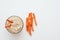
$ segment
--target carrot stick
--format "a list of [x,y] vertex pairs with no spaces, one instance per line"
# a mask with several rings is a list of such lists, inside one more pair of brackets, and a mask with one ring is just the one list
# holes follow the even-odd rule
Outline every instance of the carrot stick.
[[4,27],[7,28],[7,29],[11,27],[11,25],[7,26]]
[[13,23],[13,22],[7,19],[8,22]]
[[28,18],[26,18],[26,29],[28,33]]
[[31,30],[31,26],[29,26],[28,30],[30,37],[32,35]]
[[33,18],[35,22],[36,27],[37,25],[36,18],[34,12],[33,14]]

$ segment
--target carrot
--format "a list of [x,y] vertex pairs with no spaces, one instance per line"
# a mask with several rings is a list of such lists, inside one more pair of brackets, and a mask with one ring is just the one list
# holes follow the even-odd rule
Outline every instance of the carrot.
[[26,29],[28,32],[28,21],[27,23],[28,19],[27,17],[26,20]]
[[36,18],[34,12],[33,14],[33,18],[35,22],[36,27],[37,25]]
[[4,27],[7,28],[7,29],[11,27],[11,25],[7,26]]
[[11,27],[11,26],[11,22],[12,24],[13,22],[7,19],[7,20],[10,24],[10,25],[4,27],[6,28],[7,28],[7,29]]
[[30,36],[32,35],[31,30],[31,26],[28,27],[28,32]]
[[13,23],[13,22],[7,19],[8,22]]
[[[37,26],[37,24],[35,14],[29,13],[28,19],[27,17],[26,20],[26,29],[30,36],[32,35],[32,32],[34,32],[33,22],[34,21]],[[33,19],[34,19],[35,20],[33,20]]]

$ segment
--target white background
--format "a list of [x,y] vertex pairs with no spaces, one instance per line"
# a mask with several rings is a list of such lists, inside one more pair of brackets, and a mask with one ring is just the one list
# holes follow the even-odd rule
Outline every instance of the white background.
[[[60,1],[58,0],[0,0],[0,40],[60,40]],[[21,32],[21,33],[14,35],[15,34],[10,34],[5,28],[5,22],[8,17],[13,16],[11,15],[15,15],[18,16],[22,18],[24,22],[24,27],[22,31]],[[32,36],[28,36],[30,35],[26,32],[25,26],[26,28],[25,24],[25,20],[27,19],[25,19],[29,12],[34,12],[36,14],[38,26],[36,28],[35,26],[35,31],[34,31]]]

